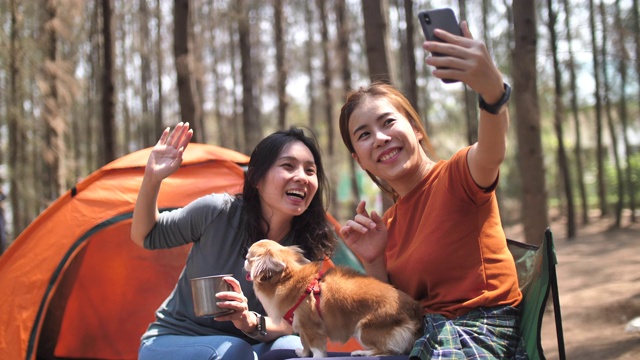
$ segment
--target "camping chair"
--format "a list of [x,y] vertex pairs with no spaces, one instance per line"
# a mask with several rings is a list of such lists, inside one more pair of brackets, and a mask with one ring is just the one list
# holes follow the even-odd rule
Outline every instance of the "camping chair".
[[[519,286],[523,294],[523,299],[520,305],[520,309],[522,314],[520,327],[529,359],[534,360],[546,360],[541,343],[541,327],[549,292],[552,293],[559,359],[566,360],[558,290],[556,268],[557,260],[551,231],[548,227],[545,231],[544,240],[540,246],[524,243],[509,239],[507,241],[508,247],[515,261],[518,275]],[[371,359],[380,357],[361,357],[361,359]],[[302,360],[311,358],[299,358]],[[346,357],[336,359],[342,359]]]
[[541,331],[542,321],[548,297],[551,289],[553,303],[559,358],[562,360],[566,359],[557,282],[556,266],[557,262],[551,229],[546,228],[543,243],[539,246],[508,240],[508,246],[515,260],[521,290],[523,294],[523,300],[520,306],[522,313],[521,330],[525,343],[525,347],[530,359],[535,360],[546,360],[541,343]]

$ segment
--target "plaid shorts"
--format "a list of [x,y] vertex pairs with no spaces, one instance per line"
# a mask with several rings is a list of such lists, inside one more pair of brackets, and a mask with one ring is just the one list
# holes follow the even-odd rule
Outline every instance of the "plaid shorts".
[[523,360],[528,359],[519,329],[520,313],[518,309],[510,306],[500,306],[489,308],[479,308],[452,320],[438,314],[428,314],[424,316],[425,335],[416,341],[410,355],[410,359],[414,360],[445,359],[510,359]]

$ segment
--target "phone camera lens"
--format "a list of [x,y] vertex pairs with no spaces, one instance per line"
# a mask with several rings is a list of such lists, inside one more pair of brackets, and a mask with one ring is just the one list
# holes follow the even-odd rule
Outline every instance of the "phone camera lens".
[[431,20],[429,15],[426,15],[425,18],[425,23],[430,25],[431,24]]

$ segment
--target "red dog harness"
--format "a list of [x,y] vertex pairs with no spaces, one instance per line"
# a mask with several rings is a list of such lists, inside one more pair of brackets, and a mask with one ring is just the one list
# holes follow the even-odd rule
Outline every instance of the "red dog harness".
[[320,296],[321,292],[320,281],[324,273],[325,272],[321,270],[311,283],[306,287],[305,292],[298,300],[293,307],[289,309],[283,318],[291,325],[293,324],[294,312],[306,298],[308,296],[312,293],[316,301],[316,309],[321,319],[322,317],[320,306]]

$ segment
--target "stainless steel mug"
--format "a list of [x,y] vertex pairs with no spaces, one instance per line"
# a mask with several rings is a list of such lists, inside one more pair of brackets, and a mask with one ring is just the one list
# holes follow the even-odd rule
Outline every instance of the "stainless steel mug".
[[233,291],[232,286],[222,279],[222,278],[233,276],[232,274],[224,274],[222,275],[218,275],[202,277],[190,279],[193,299],[194,309],[196,316],[216,318],[215,317],[229,314],[234,312],[234,310],[230,309],[221,308],[216,304],[218,300],[215,295],[220,292],[225,291]]

